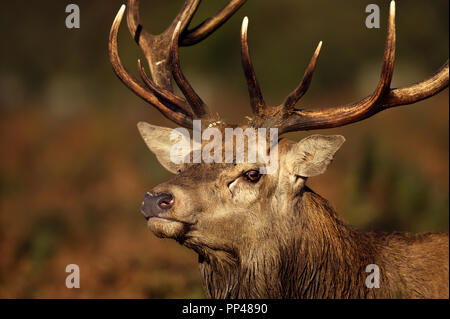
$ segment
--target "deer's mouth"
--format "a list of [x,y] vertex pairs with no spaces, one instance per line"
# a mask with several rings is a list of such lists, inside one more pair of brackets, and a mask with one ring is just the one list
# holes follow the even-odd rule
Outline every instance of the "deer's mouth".
[[178,222],[180,221],[171,218],[160,216],[153,216],[148,219],[148,223],[149,223],[156,220],[162,220],[170,222]]
[[155,216],[148,219],[147,224],[149,229],[157,236],[161,238],[182,238],[186,233],[189,229],[192,224],[182,221],[168,217],[162,216]]
[[180,223],[188,226],[190,225],[194,225],[194,223],[178,219],[168,215],[169,214],[163,213],[153,216],[150,216],[147,220],[147,224],[149,224],[156,221],[171,222]]
[[147,225],[152,232],[157,236],[161,238],[176,238],[184,233],[184,224],[180,222],[170,219],[163,217],[159,217],[155,216],[148,219]]

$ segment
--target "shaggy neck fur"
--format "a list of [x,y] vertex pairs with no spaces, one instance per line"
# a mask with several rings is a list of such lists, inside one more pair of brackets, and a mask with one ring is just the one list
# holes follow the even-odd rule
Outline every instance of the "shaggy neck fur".
[[[289,238],[275,238],[263,247],[254,247],[234,258],[227,254],[212,253],[207,259],[200,258],[200,267],[205,291],[210,298],[360,298],[375,297],[373,289],[367,289],[364,283],[366,278],[365,267],[375,261],[376,249],[367,236],[354,230],[342,222],[324,199],[307,188],[294,202],[295,216],[276,231]],[[296,226],[296,231],[292,231],[292,225]]]

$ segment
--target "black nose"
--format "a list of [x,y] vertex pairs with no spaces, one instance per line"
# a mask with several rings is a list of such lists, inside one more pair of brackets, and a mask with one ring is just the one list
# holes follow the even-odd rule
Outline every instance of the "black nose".
[[158,217],[160,213],[162,213],[168,210],[173,207],[175,200],[174,196],[169,193],[160,193],[156,194],[146,193],[144,197],[143,206],[142,204],[141,211],[147,220],[152,217]]

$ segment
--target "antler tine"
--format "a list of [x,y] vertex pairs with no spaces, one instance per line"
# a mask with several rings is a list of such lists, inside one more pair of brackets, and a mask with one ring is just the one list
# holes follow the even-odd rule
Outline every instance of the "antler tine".
[[424,80],[415,84],[405,87],[391,90],[387,96],[383,100],[381,106],[384,109],[392,107],[410,104],[426,99],[437,94],[449,86],[449,59],[435,74]]
[[390,91],[390,86],[393,74],[395,57],[396,39],[395,14],[395,3],[393,0],[390,5],[387,36],[382,69],[380,79],[377,87],[371,96],[351,105],[352,113],[345,121],[354,120],[358,120],[359,116],[368,113],[372,115],[375,114],[377,106],[376,102],[385,94]]
[[125,5],[122,5],[115,18],[111,28],[109,39],[109,44],[108,48],[110,59],[114,71],[121,81],[137,95],[149,103],[153,105],[164,115],[169,119],[182,127],[192,128],[192,117],[186,111],[180,100],[175,99],[171,99],[169,105],[162,103],[160,99],[163,95],[170,92],[165,91],[160,88],[150,91],[136,80],[123,66],[118,53],[118,32],[126,7]]
[[176,25],[180,20],[182,23],[181,29],[184,30],[190,22],[199,5],[201,0],[186,0],[181,10],[168,28],[162,34],[156,35],[149,34],[141,25],[139,10],[140,0],[128,0],[129,9],[127,15],[127,22],[129,31],[142,50],[149,64],[151,76],[157,85],[173,92],[171,77],[171,69],[169,63],[169,48]]
[[[140,0],[128,0],[128,7],[127,22],[129,30],[133,37],[135,37],[136,42],[140,43],[140,41],[148,41],[148,39],[153,37],[157,37],[157,35],[153,35],[144,30],[141,23],[139,10],[140,4]],[[183,22],[182,23],[182,29],[185,29],[189,24],[199,5],[202,0],[186,0],[183,6],[169,27],[163,33],[168,33],[171,35],[179,21]]]
[[218,12],[196,27],[190,30],[186,30],[201,1],[202,0],[187,0],[177,16],[169,27],[161,35],[153,35],[144,30],[140,21],[139,8],[140,0],[128,0],[129,10],[127,16],[127,23],[130,32],[143,51],[149,64],[152,77],[156,84],[169,90],[173,91],[171,80],[170,67],[168,67],[169,53],[167,50],[170,44],[171,38],[178,22],[181,21],[181,31],[180,46],[188,46],[196,44],[206,38],[222,25],[240,8],[245,4],[246,0],[231,0]]
[[250,55],[248,44],[248,17],[245,17],[242,22],[241,37],[241,59],[244,72],[247,82],[251,105],[252,110],[255,115],[261,114],[263,108],[267,107],[266,106],[256,75],[253,67]]
[[288,111],[294,109],[295,105],[303,96],[308,90],[312,80],[313,75],[317,62],[320,52],[322,45],[322,41],[320,41],[314,53],[306,70],[300,83],[294,91],[290,93],[283,103],[284,108]]
[[192,117],[192,110],[187,103],[186,99],[180,97],[176,95],[171,92],[164,90],[160,88],[148,77],[142,64],[140,59],[138,59],[138,70],[141,78],[148,88],[155,94],[159,97],[163,99],[168,103],[175,105],[182,109],[185,113]]
[[373,94],[355,103],[322,110],[301,110],[295,109],[290,112],[282,111],[278,115],[276,119],[267,119],[265,125],[274,125],[280,128],[280,134],[293,131],[299,131],[330,128],[342,126],[360,121],[370,117],[386,109],[397,106],[411,104],[430,97],[438,93],[449,86],[449,67],[448,60],[437,73],[425,80],[413,85],[397,89],[390,89],[394,66],[395,52],[395,1],[392,1],[390,5],[387,40],[384,55],[384,60],[380,80],[376,89]]
[[384,94],[389,92],[393,74],[394,68],[396,45],[396,31],[395,18],[396,14],[395,9],[395,2],[391,0],[390,6],[388,24],[388,30],[385,49],[382,69],[379,83],[376,91],[372,95],[374,103]]
[[[186,79],[180,68],[179,55],[179,45],[190,45],[200,42],[218,28],[227,20],[244,4],[247,0],[230,0],[226,6],[216,14],[197,27],[190,31],[186,30],[200,4],[201,0],[186,0],[181,10],[167,29],[159,35],[153,35],[144,30],[140,21],[139,6],[140,0],[128,0],[129,9],[127,15],[128,29],[143,52],[147,60],[151,75],[151,80],[139,60],[138,67],[140,75],[151,94],[177,112],[181,112],[192,119],[194,117],[213,121],[215,117],[191,86]],[[186,98],[185,100],[173,94],[172,75]]]
[[245,4],[247,0],[230,0],[224,8],[223,8],[217,13],[200,24],[196,27],[190,30],[185,31],[181,40],[180,45],[185,46],[189,46],[197,43],[201,41],[207,37],[226,22],[231,16]]
[[[140,18],[139,8],[140,0],[128,0],[127,22],[128,28],[130,32],[134,37],[135,40],[139,45],[141,41],[144,42],[152,35],[145,30],[143,30]],[[141,33],[145,34],[141,36]]]
[[173,35],[170,50],[171,54],[170,63],[172,67],[172,73],[175,80],[178,86],[186,98],[188,102],[191,106],[194,113],[198,118],[205,118],[212,119],[213,115],[212,113],[195,91],[185,77],[182,71],[180,66],[179,55],[179,39],[181,32],[181,22],[178,22]]

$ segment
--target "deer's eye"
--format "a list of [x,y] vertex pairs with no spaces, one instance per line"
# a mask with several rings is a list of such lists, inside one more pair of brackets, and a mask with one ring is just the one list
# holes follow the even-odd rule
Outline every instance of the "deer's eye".
[[244,173],[244,176],[249,182],[256,183],[260,180],[261,176],[261,174],[256,170],[251,170]]

